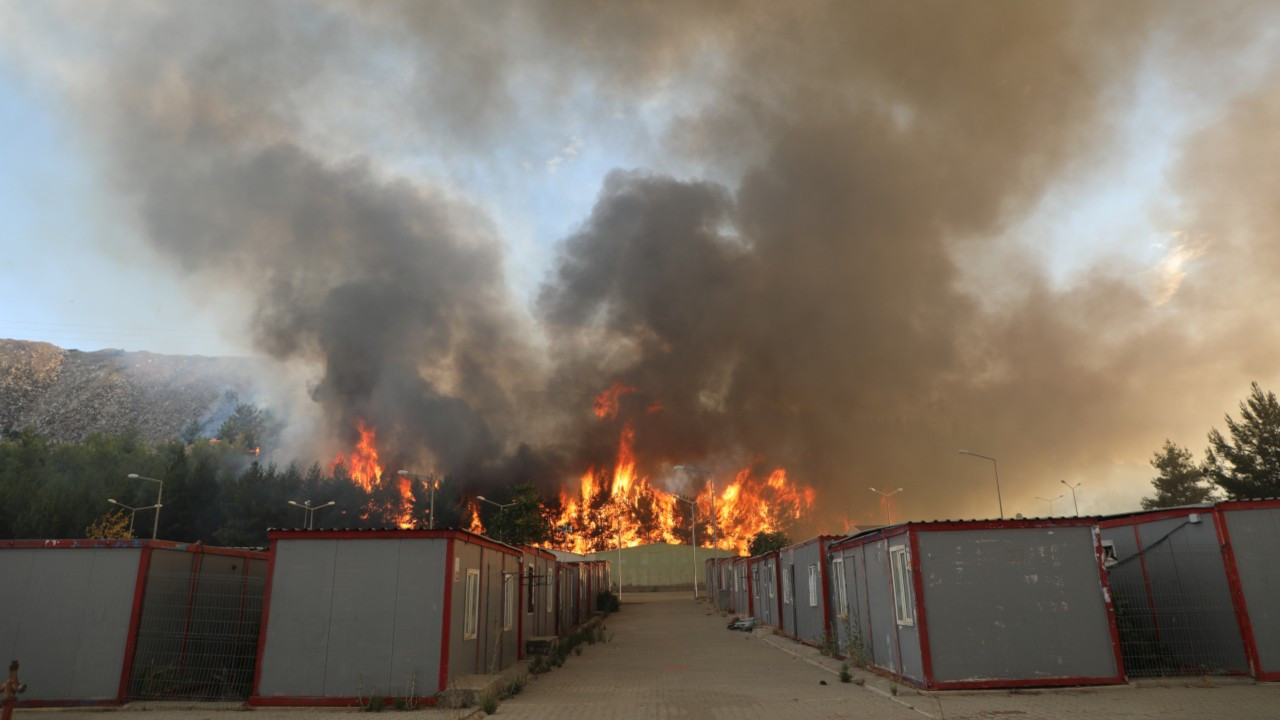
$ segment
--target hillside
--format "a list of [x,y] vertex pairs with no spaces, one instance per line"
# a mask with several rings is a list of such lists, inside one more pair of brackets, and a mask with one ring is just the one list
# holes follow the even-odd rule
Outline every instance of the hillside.
[[176,437],[192,419],[214,423],[227,411],[226,392],[233,392],[242,398],[250,397],[257,363],[249,359],[161,355],[145,352],[65,350],[47,343],[0,339],[0,432],[11,433],[31,427],[57,441],[76,442],[96,432],[117,433],[134,427],[150,442]]

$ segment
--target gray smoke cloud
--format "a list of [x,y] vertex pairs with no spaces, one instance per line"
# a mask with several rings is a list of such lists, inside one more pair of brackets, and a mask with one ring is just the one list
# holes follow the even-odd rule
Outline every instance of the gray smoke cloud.
[[[1275,123],[1274,77],[1186,142],[1175,185],[1186,201],[1168,220],[1192,223],[1180,251],[1202,260],[1196,275],[1153,294],[1151,277],[1125,260],[1101,264],[1063,286],[1034,258],[1008,244],[1049,193],[1125,149],[1121,118],[1135,109],[1153,62],[1221,68],[1271,12],[1263,5],[1201,10],[1198,3],[842,2],[785,3],[220,3],[215,6],[133,6],[104,25],[100,52],[105,82],[74,90],[108,172],[154,250],[190,277],[193,288],[245,298],[255,345],[275,360],[317,368],[311,391],[325,426],[316,448],[349,447],[356,417],[371,421],[387,451],[405,462],[430,463],[480,486],[531,479],[552,487],[611,460],[621,423],[633,422],[641,470],[657,478],[679,463],[700,463],[725,473],[758,459],[819,490],[818,526],[880,517],[867,486],[908,487],[902,503],[914,517],[995,515],[988,468],[954,452],[962,447],[1000,457],[1007,507],[1034,512],[1062,478],[1084,481],[1095,496],[1133,500],[1142,488],[1107,491],[1114,465],[1141,466],[1166,436],[1199,449],[1202,432],[1256,379],[1267,382],[1280,337],[1261,321],[1278,255],[1266,239],[1276,220],[1269,179],[1277,148],[1256,144]],[[452,190],[451,175],[492,173],[520,139],[573,125],[592,127],[650,162],[608,173],[591,210],[564,239],[530,308],[511,288],[513,267],[490,207]],[[618,419],[602,421],[589,413],[593,397],[616,381],[632,387]],[[387,147],[425,157],[434,180],[408,179],[386,166]],[[667,107],[663,124],[636,129],[635,107]],[[1188,72],[1177,90],[1190,98],[1216,79]]]

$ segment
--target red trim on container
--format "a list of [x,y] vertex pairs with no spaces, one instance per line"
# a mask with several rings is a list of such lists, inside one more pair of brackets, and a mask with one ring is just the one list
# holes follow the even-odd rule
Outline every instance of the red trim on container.
[[1160,626],[1152,588],[1145,560],[1145,551],[1140,534],[1139,525],[1134,524],[1132,527],[1136,545],[1147,598],[1147,602],[1151,616],[1153,628],[1157,643],[1161,643]]
[[311,539],[336,540],[393,539],[439,539],[450,538],[520,557],[520,549],[471,532],[455,529],[439,530],[417,529],[373,529],[363,530],[353,529],[331,530],[292,530],[272,529],[268,531],[268,539],[306,540]]
[[126,697],[138,640],[143,602],[148,580],[152,547],[143,545],[140,552],[127,638],[122,664],[121,674],[116,702],[123,703]]
[[1105,611],[1108,618],[1109,632],[1113,646],[1113,652],[1117,679],[1123,681],[1126,676],[1124,665],[1122,648],[1109,580],[1103,561],[1104,558],[1100,531],[1091,531],[1094,539],[1096,565],[1103,595]]
[[1280,498],[1267,498],[1263,499],[1257,499],[1235,500],[1222,501],[1216,504],[1215,509],[1222,510],[1270,509],[1280,508]]
[[515,611],[517,615],[517,660],[523,659],[525,655],[524,620],[525,615],[533,612],[532,606],[527,607],[524,612],[520,612],[520,606],[525,605],[528,598],[526,587],[526,580],[524,576],[523,556],[517,567],[517,576],[518,580],[516,592],[518,592]]
[[275,564],[278,550],[276,540],[270,540],[263,598],[260,614],[259,634],[252,690],[253,695],[257,695],[260,691],[260,682],[263,665],[265,647],[269,629],[270,611]]
[[[821,590],[824,631],[824,637],[832,635],[833,629],[831,607],[831,599],[830,584],[828,576],[828,564],[830,560],[830,541],[819,542],[819,566],[820,570],[819,577],[822,586]],[[837,638],[836,642],[837,648],[839,643]]]
[[1120,517],[1102,519],[1097,522],[1098,527],[1106,529],[1141,524],[1174,518],[1184,517],[1194,513],[1211,514],[1214,509],[1211,505],[1207,507],[1192,507],[1176,508],[1131,514]]
[[996,679],[961,681],[944,681],[933,684],[927,689],[948,690],[981,689],[1021,688],[1030,687],[1052,687],[1123,684],[1125,679],[1114,677],[1065,677],[1063,678],[1010,679]]
[[910,532],[908,536],[908,546],[910,554],[910,561],[909,568],[912,573],[913,598],[915,607],[915,618],[918,630],[919,643],[922,661],[922,674],[927,685],[932,685],[933,681],[932,652],[929,637],[921,560],[919,553],[918,532]]
[[441,652],[439,666],[438,691],[442,692],[447,688],[450,646],[452,625],[451,619],[452,607],[452,597],[454,593],[453,567],[454,559],[454,538],[448,538],[446,545],[445,567],[443,588],[444,592],[442,615]]
[[0,548],[17,549],[96,549],[113,548],[136,549],[148,548],[203,553],[227,556],[266,559],[267,552],[235,548],[226,548],[204,545],[200,543],[184,543],[171,541],[144,539],[121,540],[77,539],[48,539],[46,540],[0,540]]
[[1260,657],[1249,614],[1224,508],[1228,503],[1222,503],[1214,509],[1215,524],[1223,556],[1227,579],[1250,670],[1256,679],[1268,679],[1261,666]]
[[20,709],[58,708],[93,707],[91,708],[114,707],[121,703],[116,700],[18,700],[14,707]]
[[[317,697],[295,696],[263,696],[253,695],[248,698],[248,705],[256,707],[360,707],[368,698],[346,697]],[[420,696],[413,699],[422,706],[436,706],[438,698],[434,696]]]

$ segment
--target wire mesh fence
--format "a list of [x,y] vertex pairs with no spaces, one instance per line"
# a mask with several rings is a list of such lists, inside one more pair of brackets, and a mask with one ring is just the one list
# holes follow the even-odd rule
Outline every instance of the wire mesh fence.
[[152,572],[148,577],[127,696],[131,700],[233,700],[247,698],[251,691],[263,602],[264,578],[240,574],[162,573]]
[[1233,603],[1223,573],[1221,552],[1216,546],[1189,547],[1164,542],[1122,559],[1108,570],[1126,672],[1131,677],[1194,675],[1245,675],[1249,671]]

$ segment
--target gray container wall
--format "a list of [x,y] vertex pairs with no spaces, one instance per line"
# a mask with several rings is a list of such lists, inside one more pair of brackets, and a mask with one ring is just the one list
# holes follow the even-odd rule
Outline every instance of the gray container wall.
[[[783,629],[787,634],[808,644],[820,645],[824,642],[828,630],[826,616],[825,554],[824,550],[830,541],[820,538],[806,543],[779,550],[784,573],[790,573],[793,584],[793,603],[783,609]],[[811,569],[813,574],[812,584],[810,578]]]
[[762,623],[773,626],[778,626],[780,619],[779,607],[781,590],[778,585],[777,572],[778,562],[776,553],[761,558],[756,564],[759,578],[759,602],[756,607],[756,615]]
[[751,583],[752,614],[760,624],[777,625],[777,612],[776,563],[772,557],[751,558],[749,566]]
[[6,660],[17,659],[21,664],[20,679],[28,685],[28,691],[19,698],[24,702],[115,702],[119,697],[141,548],[0,548],[0,633],[0,650]]
[[[256,694],[261,697],[348,698],[380,694],[385,697],[402,696],[411,682],[420,696],[433,695],[439,684],[447,538],[423,539],[277,539],[274,573],[271,579],[269,615],[260,664],[260,678]],[[453,618],[460,631],[463,599],[455,592]]]
[[1263,506],[1244,509],[1225,509],[1221,512],[1227,529],[1243,596],[1248,613],[1259,662],[1258,677],[1269,680],[1280,680],[1280,599],[1280,562],[1277,558],[1277,550],[1280,546],[1280,508]]
[[576,565],[569,563],[557,563],[558,587],[557,607],[558,619],[557,635],[565,635],[572,631],[578,624],[577,616],[578,610],[578,591],[577,587],[578,571]]
[[[1117,563],[1107,570],[1129,676],[1183,674],[1201,674],[1218,671],[1247,672],[1248,664],[1231,594],[1213,512],[1206,510],[1198,513],[1200,522],[1191,524],[1186,516],[1141,522],[1140,514],[1133,524],[1101,528],[1101,538],[1114,544]],[[1139,541],[1146,552],[1139,556]]]
[[915,601],[926,608],[934,683],[952,682],[1076,678],[1114,678],[1117,674],[1114,645],[1095,548],[1093,529],[1086,526],[1047,528],[1014,528],[932,532],[918,530],[919,562],[925,597]]
[[[454,540],[453,550],[459,571],[453,583],[450,629],[451,634],[448,673],[450,678],[468,674],[490,674],[508,667],[516,661],[519,641],[517,624],[514,620],[509,630],[503,627],[503,589],[504,577],[518,589],[519,557],[490,547]],[[478,569],[480,573],[480,601],[476,638],[465,638],[465,579],[467,569]]]
[[733,561],[732,570],[734,578],[733,612],[744,615],[750,614],[752,605],[750,596],[749,569],[749,558],[739,558]]
[[[907,546],[907,535],[891,537],[887,542],[883,539],[839,551],[845,562],[846,584],[848,589],[853,626],[844,621],[837,632],[845,652],[850,652],[851,646],[860,643],[867,662],[886,671],[904,676],[920,684],[924,682],[923,665],[918,630],[914,625],[899,625],[895,615],[893,590],[889,561],[889,548]],[[908,592],[914,604],[914,590],[908,587]]]
[[525,553],[523,570],[524,578],[524,613],[523,627],[525,639],[555,635],[555,590],[554,561],[533,553]]

